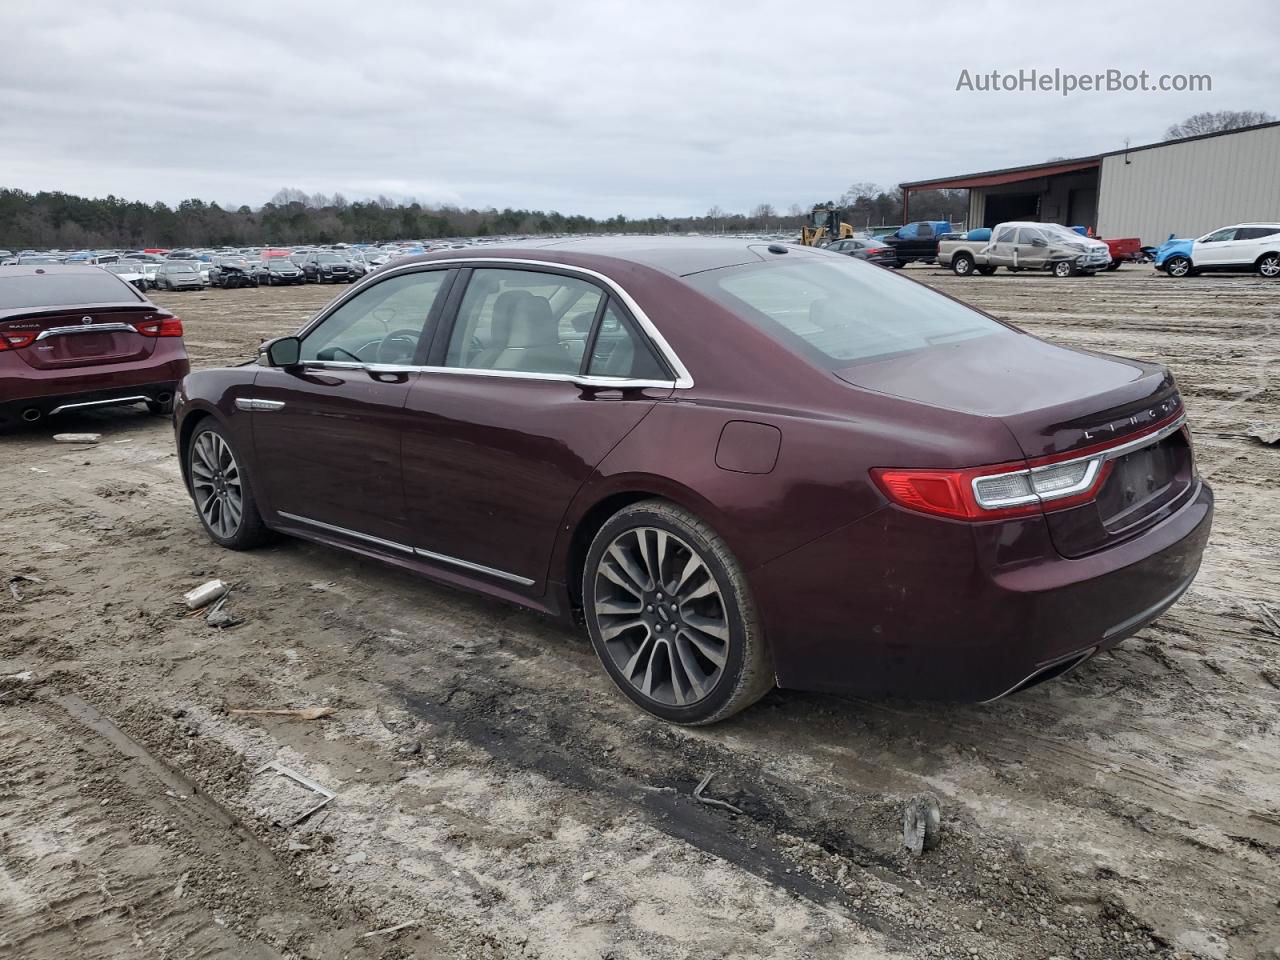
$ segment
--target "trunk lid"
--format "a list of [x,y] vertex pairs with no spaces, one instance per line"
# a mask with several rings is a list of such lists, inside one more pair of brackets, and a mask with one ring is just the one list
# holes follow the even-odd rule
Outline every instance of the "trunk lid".
[[838,377],[856,386],[947,409],[1002,420],[1028,459],[1068,458],[1073,451],[1092,452],[1105,445],[1122,447],[1125,453],[1112,457],[1096,499],[1079,506],[1055,511],[1048,501],[1045,515],[1056,547],[1064,556],[1077,557],[1130,538],[1155,523],[1189,496],[1196,482],[1189,434],[1177,430],[1149,445],[1138,442],[1180,416],[1183,407],[1171,374],[1164,366],[1057,346],[1022,333],[982,337],[864,363],[837,372]]
[[168,315],[149,304],[134,306],[66,308],[23,313],[19,316],[0,314],[0,331],[37,336],[34,342],[15,351],[30,367],[40,370],[53,370],[146,359],[155,351],[156,338],[143,336],[133,329],[134,324]]

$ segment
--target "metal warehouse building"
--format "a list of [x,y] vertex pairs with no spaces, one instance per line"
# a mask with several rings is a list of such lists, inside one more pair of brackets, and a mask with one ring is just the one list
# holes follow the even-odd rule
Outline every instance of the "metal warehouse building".
[[1280,122],[1276,122],[1072,159],[901,184],[904,196],[904,220],[909,220],[911,192],[924,189],[969,189],[969,226],[993,226],[1006,220],[1027,220],[1089,226],[1101,237],[1140,237],[1144,243],[1159,243],[1172,234],[1182,237],[1199,236],[1221,226],[1250,221],[1280,221]]

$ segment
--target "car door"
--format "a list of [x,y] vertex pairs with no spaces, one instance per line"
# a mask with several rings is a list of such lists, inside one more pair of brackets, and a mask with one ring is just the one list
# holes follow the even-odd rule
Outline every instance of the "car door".
[[442,307],[454,270],[430,264],[428,268],[396,272],[338,301],[302,333],[299,365],[287,368],[263,367],[255,380],[252,409],[256,482],[271,509],[286,522],[362,540],[407,544],[409,539],[401,473],[401,439],[406,420],[405,405],[418,375],[416,362]]
[[1037,269],[1042,268],[1046,265],[1049,243],[1042,231],[1032,227],[1020,227],[1017,232],[1015,247],[1017,265],[1022,268],[1029,269]]
[[1237,230],[1234,226],[1218,230],[1195,241],[1193,245],[1192,258],[1194,265],[1198,268],[1210,268],[1222,266],[1230,262],[1231,246],[1236,237]]
[[568,268],[488,265],[468,271],[449,330],[437,336],[431,361],[411,390],[406,412],[413,427],[404,436],[405,495],[418,554],[443,567],[537,596],[544,589],[550,555],[568,504],[602,459],[675,385],[675,373],[616,288]]
[[993,232],[991,240],[986,249],[989,265],[996,266],[1014,267],[1018,265],[1015,259],[1017,228],[1008,226],[998,228]]
[[1239,267],[1247,267],[1252,265],[1263,251],[1262,239],[1272,235],[1277,231],[1266,227],[1241,227],[1236,230],[1234,238],[1224,244],[1224,257],[1222,262]]

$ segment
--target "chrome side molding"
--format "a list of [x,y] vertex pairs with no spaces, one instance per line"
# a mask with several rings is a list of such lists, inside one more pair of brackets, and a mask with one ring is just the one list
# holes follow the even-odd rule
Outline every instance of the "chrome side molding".
[[248,411],[271,412],[283,409],[286,405],[284,401],[280,401],[250,398],[236,398],[235,405],[240,411]]
[[350,529],[282,511],[278,511],[279,516],[293,521],[396,551],[413,555],[526,586],[532,585],[535,580],[495,568],[381,538]]

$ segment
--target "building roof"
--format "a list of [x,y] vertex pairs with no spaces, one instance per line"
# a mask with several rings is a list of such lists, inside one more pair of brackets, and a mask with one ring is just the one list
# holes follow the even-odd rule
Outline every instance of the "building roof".
[[1043,163],[1012,167],[964,175],[905,182],[898,184],[905,191],[927,188],[934,189],[964,189],[1009,183],[1099,167],[1104,158],[1207,139],[1244,133],[1267,128],[1280,126],[1280,120],[1262,124],[1131,147],[1075,158],[1063,158]]

